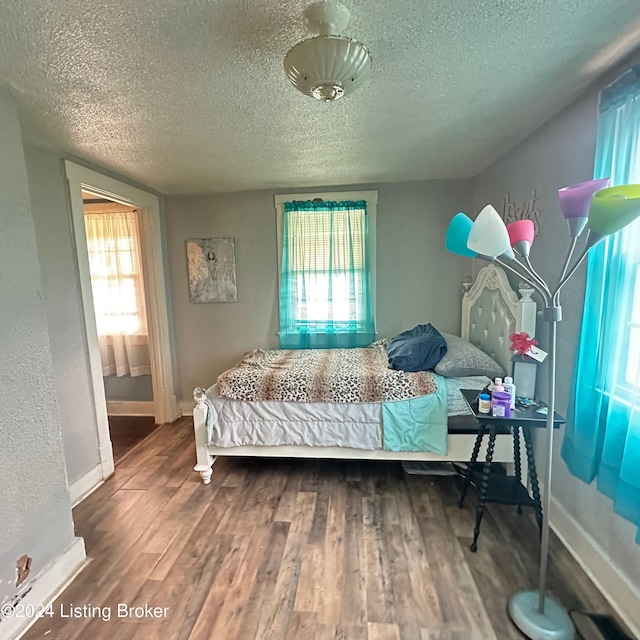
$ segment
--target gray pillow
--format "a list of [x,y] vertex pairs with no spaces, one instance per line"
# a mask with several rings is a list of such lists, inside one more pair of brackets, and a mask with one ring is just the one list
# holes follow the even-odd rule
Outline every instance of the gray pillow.
[[435,373],[447,377],[484,376],[491,378],[504,377],[505,373],[503,367],[489,356],[467,341],[459,337],[450,334],[442,333],[447,343],[447,352],[434,368]]

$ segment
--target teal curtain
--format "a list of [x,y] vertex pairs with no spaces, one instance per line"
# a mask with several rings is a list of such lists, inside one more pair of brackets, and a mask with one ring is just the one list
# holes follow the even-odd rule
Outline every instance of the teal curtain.
[[[613,500],[615,511],[639,526],[636,542],[640,544],[640,226],[637,221],[593,248],[589,253],[582,330],[576,361],[573,391],[569,406],[567,426],[562,447],[562,455],[572,473],[588,483],[596,479],[598,489]],[[602,92],[600,99],[594,178],[611,177],[612,186],[640,182],[640,65],[631,70]]]
[[282,266],[280,284],[280,345],[281,349],[365,347],[375,340],[375,335],[368,239],[368,222],[366,200],[356,201],[325,201],[289,202],[284,204]]

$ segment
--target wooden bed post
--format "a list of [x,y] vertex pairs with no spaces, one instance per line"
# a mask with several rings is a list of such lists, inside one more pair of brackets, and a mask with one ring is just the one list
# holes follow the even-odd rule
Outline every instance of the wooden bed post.
[[526,283],[521,281],[518,285],[518,290],[520,297],[518,304],[518,308],[519,312],[516,317],[517,322],[516,327],[516,332],[527,332],[530,337],[535,337],[537,316],[537,304],[530,296],[535,292],[533,288],[529,287]]
[[199,472],[204,484],[209,484],[213,473],[212,466],[215,461],[215,457],[210,455],[207,448],[207,429],[206,418],[207,414],[206,395],[206,390],[199,387],[194,390],[194,399],[197,403],[193,413],[196,450],[197,463],[194,467],[195,471]]

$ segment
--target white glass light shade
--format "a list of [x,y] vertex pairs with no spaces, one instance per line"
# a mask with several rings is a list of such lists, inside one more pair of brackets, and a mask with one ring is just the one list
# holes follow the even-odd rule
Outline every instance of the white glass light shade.
[[324,102],[331,102],[355,90],[366,80],[372,65],[372,56],[364,45],[352,39],[336,35],[320,35],[302,41],[293,47],[284,57],[284,69],[291,83],[301,92]]
[[467,247],[471,250],[488,257],[493,258],[500,256],[509,259],[514,259],[514,254],[511,247],[509,235],[506,227],[503,221],[493,206],[487,205],[482,210],[476,219],[471,229],[467,242]]

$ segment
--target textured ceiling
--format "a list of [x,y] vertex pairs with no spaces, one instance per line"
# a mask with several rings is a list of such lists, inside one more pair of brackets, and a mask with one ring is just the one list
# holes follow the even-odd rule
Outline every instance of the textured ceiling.
[[353,94],[333,104],[321,104],[295,91],[283,74],[282,59],[287,50],[305,35],[301,12],[308,3],[303,0],[2,0],[0,7],[0,83],[12,87],[21,115],[25,138],[85,158],[166,193],[208,192],[473,176],[493,162],[605,70],[640,44],[640,3],[636,0],[343,0],[353,15],[346,34],[368,45],[375,59],[372,78]]

